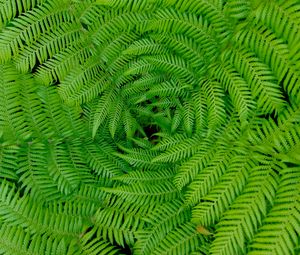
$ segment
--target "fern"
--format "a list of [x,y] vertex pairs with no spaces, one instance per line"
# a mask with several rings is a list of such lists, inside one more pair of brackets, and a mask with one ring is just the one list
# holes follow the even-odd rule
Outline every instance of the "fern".
[[300,245],[300,192],[299,188],[300,174],[300,4],[298,0],[197,0],[0,0],[0,254],[59,254],[63,255],[80,254],[160,254],[198,254],[225,255],[298,254]]

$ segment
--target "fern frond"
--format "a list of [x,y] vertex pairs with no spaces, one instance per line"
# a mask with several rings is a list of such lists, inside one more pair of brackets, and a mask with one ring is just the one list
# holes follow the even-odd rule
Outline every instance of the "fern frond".
[[74,0],[0,0],[0,254],[25,255],[151,254],[190,255],[295,254],[299,252],[300,218],[299,184],[300,146],[300,0]]
[[198,147],[199,145],[197,152],[193,155],[186,161],[181,164],[175,177],[174,178],[174,183],[179,190],[180,188],[180,190],[186,185],[192,181],[200,170],[202,168],[208,163],[215,153],[216,152],[211,139],[209,142],[206,138],[204,141],[199,142]]
[[187,89],[191,87],[187,84],[183,84],[177,83],[174,81],[169,81],[171,82],[167,82],[161,83],[157,85],[152,86],[150,90],[146,92],[145,96],[146,96],[147,99],[149,99],[155,96],[168,97],[166,96],[179,97],[186,96],[187,94],[186,88]]
[[230,97],[233,102],[235,109],[239,114],[241,122],[244,123],[251,117],[256,106],[255,102],[252,98],[251,92],[248,85],[245,80],[241,78],[231,65],[223,63],[223,64],[212,67],[213,73],[212,75],[218,79],[224,87],[225,91],[228,91]]
[[47,164],[46,145],[42,143],[33,143],[22,149],[19,154],[19,169],[17,172],[20,177],[19,181],[21,184],[21,188],[23,188],[26,193],[30,193],[33,198],[38,201],[50,201],[61,198],[61,194],[58,189],[57,183],[51,178],[50,174],[47,170]]
[[208,128],[213,129],[224,123],[226,121],[225,106],[224,98],[225,96],[224,91],[219,83],[212,81],[207,81],[202,85],[203,87],[203,91],[206,98],[206,100],[208,107]]
[[170,181],[164,181],[166,182],[150,185],[152,186],[140,183],[132,184],[127,186],[123,186],[112,188],[103,188],[104,191],[113,194],[120,196],[130,202],[135,203],[142,205],[161,202],[165,202],[170,201],[174,199],[178,196],[178,191]]
[[[59,135],[63,137],[66,137],[74,135],[78,135],[78,131],[80,130],[84,132],[81,127],[79,130],[75,130],[83,123],[78,123],[79,117],[80,108],[76,108],[70,109],[65,105],[63,103],[54,87],[47,87],[41,86],[39,89],[38,94],[43,104],[44,108],[44,114],[48,117],[44,119],[46,123],[47,133],[52,135],[54,134]],[[82,136],[82,133],[79,134]]]
[[44,33],[48,31],[50,26],[54,28],[60,25],[64,20],[65,22],[74,20],[74,19],[67,10],[69,6],[70,0],[65,0],[63,1],[47,1],[43,4],[29,12],[24,13],[24,15],[17,18],[11,21],[12,26],[5,28],[0,35],[1,62],[11,59],[12,55],[18,55],[21,48],[34,42],[36,38],[40,37]]
[[[212,159],[217,152],[217,150],[221,151],[225,148],[221,145],[223,144],[225,139],[225,145],[228,140],[232,139],[229,134],[232,132],[236,132],[235,128],[237,128],[236,119],[233,117],[231,121],[230,121],[225,128],[220,128],[215,131],[211,131],[211,133],[207,135],[204,139],[198,141],[198,145],[195,149],[197,150],[192,154],[188,160],[182,162],[174,179],[174,182],[177,188],[181,190],[184,186],[190,183],[197,175]],[[238,136],[233,137],[237,140]]]
[[251,10],[251,4],[249,1],[245,0],[230,0],[228,1],[227,1],[224,7],[224,11],[225,15],[229,17],[232,20],[241,20],[245,19]]
[[45,84],[48,84],[59,80],[63,81],[73,68],[76,68],[76,66],[81,64],[92,55],[88,43],[85,43],[80,40],[71,46],[66,48],[62,50],[51,58],[47,60],[39,66],[36,73],[36,77]]
[[90,167],[101,177],[109,177],[109,178],[116,175],[120,175],[122,172],[119,166],[104,153],[103,152],[101,146],[96,144],[88,144],[85,146],[85,150],[87,161]]
[[157,5],[156,2],[152,1],[133,0],[127,0],[123,1],[115,0],[97,0],[96,3],[100,5],[107,6],[116,9],[121,9],[123,8],[129,11],[136,11],[148,9],[153,9]]
[[58,239],[53,237],[49,237],[46,235],[42,236],[36,235],[32,237],[21,228],[16,226],[12,227],[3,224],[0,231],[1,235],[0,240],[1,247],[0,250],[1,254],[32,255],[37,255],[42,253],[47,254],[57,254],[62,255],[72,253],[72,246],[67,246],[64,238]]
[[208,116],[207,102],[204,93],[203,88],[200,87],[198,90],[193,93],[192,97],[192,101],[194,105],[195,109],[195,128],[197,133],[203,132],[203,128],[204,130],[207,126],[208,124],[207,122],[208,118],[207,114]]
[[163,241],[167,234],[171,232],[175,227],[185,222],[190,218],[190,214],[188,210],[182,208],[182,203],[177,200],[165,203],[157,207],[153,212],[149,213],[144,220],[150,225],[147,229],[137,231],[136,235],[138,240],[134,248],[134,252],[137,254],[152,254],[153,249],[162,241]]
[[[284,1],[271,1],[267,4],[263,3],[256,8],[254,14],[256,19],[262,22],[272,29],[276,34],[278,38],[283,38],[288,44],[292,46],[294,44],[297,37],[300,29],[299,14],[300,7],[299,2],[294,0]],[[276,19],[272,18],[276,16]],[[281,20],[283,22],[278,22]]]
[[128,214],[124,212],[117,210],[109,208],[110,209],[101,209],[97,211],[93,218],[94,226],[97,230],[97,236],[102,237],[105,241],[109,241],[111,243],[115,242],[119,245],[123,247],[126,245],[132,246],[135,241],[135,233],[144,226],[140,223],[141,219],[133,214]]
[[[103,42],[102,44],[96,47],[97,53],[102,61],[108,65],[108,66],[113,65],[117,65],[113,63],[118,61],[117,60],[121,58],[120,57],[124,59],[125,58],[129,60],[132,59],[132,56],[127,56],[126,51],[130,45],[134,44],[135,41],[138,40],[138,36],[132,33],[122,33],[116,35],[112,38],[110,38],[111,40]],[[109,69],[117,71],[118,70],[111,67],[109,67]]]
[[288,93],[289,96],[294,97],[299,94],[297,82],[299,79],[300,71],[296,69],[295,65],[288,60],[289,56],[289,52],[288,45],[286,45],[282,39],[276,37],[273,32],[269,29],[268,29],[263,25],[258,26],[252,26],[248,29],[241,31],[235,35],[235,41],[240,45],[247,47],[256,53],[259,57],[261,59],[274,70],[275,73],[278,80],[283,83],[284,90]]
[[176,130],[180,125],[182,121],[183,117],[183,113],[182,109],[176,109],[173,116],[171,126],[171,133],[174,133]]
[[111,134],[112,137],[114,138],[116,131],[121,121],[122,113],[123,109],[125,105],[122,98],[117,98],[114,103],[111,107],[110,112],[112,112],[111,116],[109,119],[109,130]]
[[122,119],[124,127],[125,133],[126,133],[126,137],[131,138],[132,138],[139,127],[139,125],[136,119],[135,119],[130,111],[131,110],[125,109],[127,110],[123,111]]
[[174,76],[177,77],[183,81],[189,83],[193,83],[194,79],[194,77],[193,73],[187,63],[181,58],[176,56],[170,55],[160,55],[154,56],[156,55],[152,56],[148,56],[144,57],[145,60],[152,65],[156,66],[157,67],[161,70],[169,72],[170,72],[177,75]]
[[211,254],[222,254],[246,252],[246,243],[250,241],[257,230],[258,226],[262,224],[262,218],[266,215],[269,203],[272,203],[278,183],[278,178],[273,172],[281,168],[273,162],[267,162],[263,165],[254,167],[254,169],[250,173],[248,181],[243,192],[234,202],[229,209],[225,213],[218,224],[216,238],[213,242],[211,248]]
[[[20,99],[19,91],[21,87],[21,85],[18,73],[12,64],[0,64],[0,73],[2,78],[0,84],[0,91],[2,98],[0,101],[0,124],[3,134],[6,139],[13,139],[21,138],[25,139],[30,137],[31,133],[26,125],[26,122],[22,113],[22,106],[17,103],[14,103],[13,100]],[[31,85],[27,78],[27,82],[23,82],[27,85]]]
[[275,156],[278,152],[285,154],[287,153],[299,144],[300,140],[300,132],[299,128],[297,124],[300,119],[300,110],[298,106],[293,105],[293,106],[286,108],[278,117],[278,125],[271,119],[268,121],[262,121],[256,125],[253,129],[254,130],[249,132],[249,139],[253,146],[253,150],[256,151],[267,154],[268,153]]
[[59,214],[49,212],[49,209],[44,209],[41,205],[34,202],[29,199],[29,197],[22,197],[20,198],[18,193],[15,194],[15,189],[6,183],[4,181],[1,186],[2,194],[0,205],[0,215],[1,221],[8,225],[13,226],[21,226],[27,231],[32,234],[36,234],[40,235],[45,234],[50,235],[54,235],[58,237],[74,237],[82,231],[82,220],[81,216],[74,217],[63,213]]
[[[90,101],[96,97],[100,93],[109,86],[107,75],[100,70],[104,67],[98,57],[96,60],[95,56],[90,56],[82,66],[78,66],[73,69],[65,78],[61,83],[59,91],[61,96],[67,103],[72,104],[79,104]],[[88,86],[84,86],[86,82]]]
[[162,74],[152,73],[148,73],[148,74],[143,76],[131,83],[127,84],[123,86],[121,92],[124,97],[128,97],[132,95],[133,94],[137,94],[137,93],[145,91],[153,85],[161,83],[163,81],[164,77]]
[[137,149],[135,150],[128,150],[128,154],[115,153],[115,155],[123,159],[128,162],[131,166],[147,170],[159,170],[163,169],[167,167],[167,165],[159,162],[155,163],[152,162],[154,158],[159,154],[155,152],[150,150]]
[[183,125],[186,132],[188,136],[192,136],[193,131],[194,127],[194,113],[193,104],[186,101],[183,105]]
[[122,255],[122,254],[118,248],[112,245],[108,242],[103,240],[102,238],[98,238],[94,236],[96,231],[97,230],[91,230],[83,235],[80,239],[80,254],[89,255],[99,255],[97,254],[106,255],[113,255],[118,254]]
[[194,224],[187,222],[180,225],[170,232],[167,235],[150,254],[157,254],[155,255],[164,254],[172,254],[176,255],[185,254],[190,254],[188,253],[194,251],[204,242],[204,238],[199,235]]
[[76,170],[72,164],[66,149],[64,145],[60,143],[56,143],[54,144],[49,144],[47,148],[49,155],[48,168],[49,174],[57,184],[58,188],[63,194],[67,195],[73,192],[79,185],[81,178],[80,174]]
[[136,55],[134,56],[142,55],[146,55],[150,53],[153,54],[163,54],[167,53],[167,51],[163,45],[157,44],[154,40],[148,39],[142,39],[144,40],[136,41],[126,49],[122,52],[125,54]]
[[[142,10],[140,11],[128,11],[120,9],[112,10],[99,17],[99,22],[95,31],[93,35],[93,40],[97,46],[106,41],[110,41],[111,36],[118,34],[125,30],[129,31],[135,29],[139,30],[139,25],[149,18],[147,11]],[[101,27],[101,29],[98,28]]]
[[45,62],[48,59],[52,57],[63,49],[67,47],[74,41],[80,40],[81,33],[81,24],[72,23],[74,24],[63,23],[56,31],[52,31],[51,35],[46,35],[32,43],[31,45],[25,47],[18,55],[15,60],[17,68],[22,72],[26,72],[33,69],[37,62],[41,64]]
[[243,49],[234,49],[234,50],[224,53],[230,55],[230,61],[241,74],[245,79],[250,86],[251,87],[251,91],[254,97],[257,98],[257,106],[261,108],[264,113],[270,113],[275,110],[278,114],[285,105],[285,103],[283,99],[283,95],[276,79],[269,67],[263,63],[261,63],[257,57],[252,53]]
[[200,143],[202,137],[197,135],[194,135],[194,136],[181,141],[175,145],[174,145],[170,147],[161,154],[155,158],[154,157],[153,162],[175,162],[183,159],[189,157],[194,154],[199,147],[199,141]]
[[116,94],[114,90],[112,89],[111,91],[105,92],[104,93],[99,100],[99,102],[97,106],[96,107],[93,119],[94,119],[93,127],[92,129],[92,133],[93,137],[95,137],[97,130],[102,123],[104,122],[107,115],[110,107],[111,101],[114,101]]
[[247,177],[249,173],[249,167],[245,161],[245,157],[240,156],[236,156],[231,159],[228,168],[222,176],[217,184],[213,186],[209,193],[202,197],[200,203],[194,207],[193,212],[192,221],[200,224],[204,226],[209,226],[219,220],[223,212],[228,209],[230,205],[243,189],[246,183]]
[[160,42],[164,44],[176,54],[181,55],[191,66],[195,70],[197,70],[197,73],[200,74],[200,69],[204,67],[204,63],[210,59],[211,60],[214,56],[216,54],[216,50],[215,45],[212,40],[210,40],[204,34],[201,38],[202,44],[198,44],[199,39],[195,41],[193,38],[187,37],[183,34],[154,34],[150,36]]
[[188,36],[199,42],[203,40],[205,46],[210,48],[207,42],[210,42],[215,45],[216,44],[215,39],[216,39],[213,30],[209,25],[207,20],[201,15],[197,15],[193,13],[184,12],[180,12],[175,9],[162,9],[157,12],[154,20],[150,20],[147,25],[147,29],[151,30],[155,30],[159,32],[175,34],[185,34],[185,36]]
[[250,244],[251,250],[249,254],[253,255],[261,253],[268,254],[279,254],[284,253],[289,254],[293,254],[298,241],[300,221],[299,220],[299,202],[300,190],[299,183],[300,179],[298,166],[281,170],[282,175],[274,202],[274,206],[266,216],[254,237],[252,243]]
[[11,0],[7,1],[2,1],[0,4],[0,28],[1,30],[3,26],[5,26],[7,22],[14,18],[20,13],[29,11],[35,7],[44,3],[46,1],[44,0],[25,1],[19,0],[17,1]]
[[[215,153],[211,163],[206,167],[198,167],[201,169],[194,179],[189,185],[185,194],[185,203],[189,205],[192,204],[194,205],[200,202],[202,197],[204,197],[215,184],[219,181],[220,177],[224,174],[226,170],[226,166],[229,162],[229,160],[232,156],[232,152],[227,148],[218,148],[218,151]],[[198,164],[204,164],[200,160]]]
[[157,171],[134,171],[129,173],[125,175],[114,177],[111,179],[119,181],[126,184],[131,184],[140,182],[148,184],[153,183],[159,182],[165,180],[170,180],[174,177],[174,173],[175,173],[174,169],[170,168],[171,169],[166,169],[165,168],[163,172]]
[[163,137],[163,139],[157,144],[153,147],[153,150],[160,151],[164,151],[169,148],[178,144],[188,138],[186,134],[176,134],[172,136],[167,136]]
[[203,0],[196,2],[190,1],[192,0],[186,1],[185,0],[175,1],[173,0],[172,3],[176,6],[174,7],[182,12],[184,12],[193,13],[199,15],[204,16],[208,21],[214,28],[213,30],[218,33],[217,38],[222,40],[226,39],[226,37],[230,36],[230,28],[226,25],[228,24],[226,19],[224,15],[221,10],[222,6],[222,2],[221,4],[220,1],[216,0],[217,1],[211,1]]

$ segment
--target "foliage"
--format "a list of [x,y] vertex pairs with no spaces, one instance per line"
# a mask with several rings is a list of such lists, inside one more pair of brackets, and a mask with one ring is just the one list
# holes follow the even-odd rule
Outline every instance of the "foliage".
[[158,254],[267,255],[298,254],[300,245],[300,2],[296,0],[105,0],[0,0],[0,254],[89,254]]

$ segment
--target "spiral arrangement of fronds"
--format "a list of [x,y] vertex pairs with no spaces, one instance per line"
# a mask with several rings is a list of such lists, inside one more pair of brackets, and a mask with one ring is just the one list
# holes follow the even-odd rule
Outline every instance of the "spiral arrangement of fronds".
[[210,254],[215,255],[279,255],[300,254],[300,0],[0,0],[0,254],[23,255],[109,254],[162,255]]

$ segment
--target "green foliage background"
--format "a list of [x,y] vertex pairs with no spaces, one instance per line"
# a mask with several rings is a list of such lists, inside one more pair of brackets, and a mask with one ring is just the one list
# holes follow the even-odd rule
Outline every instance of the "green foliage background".
[[107,254],[127,254],[146,255],[150,254],[275,255],[300,254],[300,4],[298,0],[0,0],[0,254],[24,255]]

